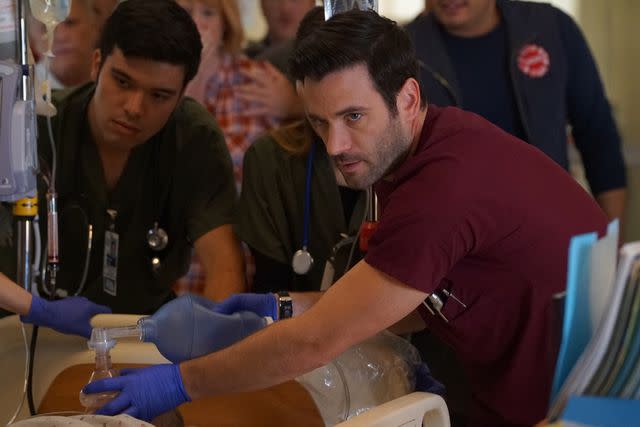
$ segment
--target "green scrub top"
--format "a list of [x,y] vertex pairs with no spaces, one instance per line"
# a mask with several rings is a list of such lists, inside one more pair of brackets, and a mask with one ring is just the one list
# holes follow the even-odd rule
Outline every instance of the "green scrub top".
[[[293,154],[281,147],[270,133],[255,142],[245,154],[243,184],[234,228],[238,237],[260,253],[286,265],[291,265],[292,255],[302,247],[304,220],[304,206],[307,154]],[[366,202],[365,191],[360,194],[349,223],[346,224],[338,185],[336,181],[333,166],[321,140],[316,140],[311,185],[309,240],[309,250],[315,261],[309,273],[305,275],[292,274],[291,283],[281,283],[280,290],[309,291],[319,290],[326,261],[331,255],[332,249],[341,238],[341,233],[355,236],[363,219]],[[343,274],[351,246],[347,245],[337,252],[335,281]]]
[[[57,149],[57,191],[59,195],[60,235],[60,269],[57,279],[58,286],[71,294],[76,292],[83,272],[87,250],[88,223],[93,226],[93,238],[87,278],[82,294],[95,302],[110,306],[117,313],[151,313],[174,296],[171,287],[175,280],[187,273],[193,244],[199,237],[221,225],[232,223],[236,196],[230,156],[222,133],[210,114],[192,99],[182,99],[166,125],[149,140],[133,149],[117,185],[111,192],[107,191],[101,160],[87,124],[87,106],[94,92],[94,85],[90,84],[54,98],[58,113],[51,121]],[[108,294],[103,287],[103,272],[105,232],[112,224],[107,209],[118,211],[112,228],[119,236],[116,295]],[[156,221],[168,233],[169,246],[159,254],[161,266],[156,275],[151,268],[152,251],[147,244],[147,233]],[[38,146],[42,168],[51,166],[51,153],[45,118],[39,118]],[[43,183],[39,189],[40,224],[43,245],[46,245],[46,189]]]

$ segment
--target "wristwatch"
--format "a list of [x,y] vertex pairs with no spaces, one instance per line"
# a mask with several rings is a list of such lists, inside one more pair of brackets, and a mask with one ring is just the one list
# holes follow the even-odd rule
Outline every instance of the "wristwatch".
[[292,298],[287,291],[277,291],[278,299],[278,320],[290,318],[293,316]]

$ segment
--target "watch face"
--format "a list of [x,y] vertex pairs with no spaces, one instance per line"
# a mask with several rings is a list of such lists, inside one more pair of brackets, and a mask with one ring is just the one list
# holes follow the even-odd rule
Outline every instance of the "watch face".
[[279,292],[278,305],[278,319],[286,319],[292,317],[293,315],[292,299],[287,292]]
[[307,274],[310,270],[313,264],[313,259],[310,253],[305,249],[299,249],[294,255],[291,263],[293,270],[296,274],[302,275]]

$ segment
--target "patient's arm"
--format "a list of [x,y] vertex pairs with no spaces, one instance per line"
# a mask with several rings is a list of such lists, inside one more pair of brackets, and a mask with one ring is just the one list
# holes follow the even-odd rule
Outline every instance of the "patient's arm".
[[9,311],[22,315],[26,315],[29,311],[31,305],[32,295],[20,287],[9,279],[4,274],[0,273],[0,307]]

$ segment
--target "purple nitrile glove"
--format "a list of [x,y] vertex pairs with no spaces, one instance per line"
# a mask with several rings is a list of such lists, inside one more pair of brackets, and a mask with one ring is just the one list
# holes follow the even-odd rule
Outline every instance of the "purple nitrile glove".
[[446,392],[445,386],[433,377],[426,363],[420,363],[415,366],[415,371],[416,379],[415,390],[418,391],[427,392],[444,396]]
[[26,323],[31,323],[40,326],[49,327],[62,333],[79,335],[89,339],[92,329],[90,323],[91,318],[95,315],[100,314],[111,313],[111,309],[106,306],[96,304],[84,297],[70,297],[54,301],[48,301],[33,294],[31,306],[29,312],[26,316],[20,316],[21,320]]
[[96,415],[116,415],[121,413],[129,415],[142,420],[149,421],[161,414],[173,409],[183,403],[192,401],[183,386],[182,379],[178,365],[170,364],[163,364],[140,369],[122,369],[119,377],[97,380],[86,385],[83,389],[82,393],[99,393],[113,391],[120,391],[117,396],[97,411]]
[[278,319],[278,302],[276,296],[271,293],[260,294],[254,293],[245,293],[241,294],[235,294],[224,300],[218,304],[213,308],[214,311],[225,314],[233,314],[240,311],[248,311],[253,312],[262,317],[271,317],[274,321]]

